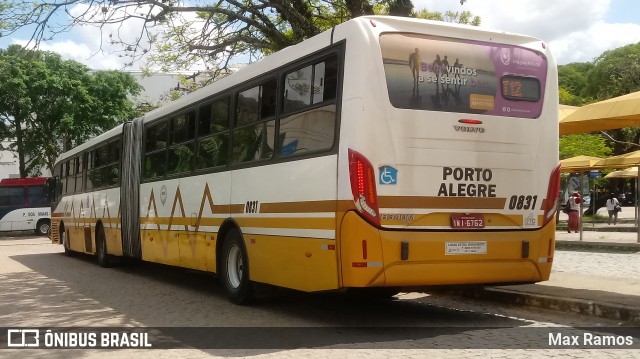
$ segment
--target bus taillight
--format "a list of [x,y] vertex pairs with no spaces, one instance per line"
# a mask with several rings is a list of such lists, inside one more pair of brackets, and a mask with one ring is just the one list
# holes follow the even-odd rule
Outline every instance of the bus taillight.
[[359,212],[371,223],[377,226],[380,226],[380,220],[375,181],[376,179],[375,172],[372,165],[363,155],[356,151],[349,149],[348,153],[349,159],[349,167],[351,186],[355,205]]
[[549,179],[547,196],[546,197],[544,212],[544,225],[546,225],[553,217],[555,215],[560,185],[560,163],[552,172]]

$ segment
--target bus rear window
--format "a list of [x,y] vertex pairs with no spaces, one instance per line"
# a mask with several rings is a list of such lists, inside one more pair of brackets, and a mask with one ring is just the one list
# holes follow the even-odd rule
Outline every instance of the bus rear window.
[[547,61],[543,54],[533,50],[518,46],[408,33],[385,33],[379,36],[390,103],[396,108],[407,109],[531,118],[538,118],[542,110],[542,99],[541,95],[544,91],[547,71]]

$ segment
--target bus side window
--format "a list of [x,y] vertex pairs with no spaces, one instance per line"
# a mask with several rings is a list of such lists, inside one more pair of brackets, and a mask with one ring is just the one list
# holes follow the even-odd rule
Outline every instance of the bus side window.
[[274,79],[265,82],[261,85],[238,94],[238,100],[236,112],[237,116],[235,128],[232,133],[232,163],[240,163],[272,158],[275,140],[275,117],[277,85],[277,81]]
[[8,188],[4,187],[2,188],[0,188],[0,206],[5,206],[9,205],[9,203]]
[[119,170],[120,172],[121,145],[121,142],[118,140],[108,144],[109,148],[109,164],[106,168],[107,184],[109,186],[114,186],[119,184],[120,175]]
[[[284,112],[291,114],[280,118],[279,135],[279,155],[283,157],[304,154],[311,152],[332,149],[334,141],[336,122],[336,109],[335,100],[337,88],[338,62],[336,55],[332,55],[325,60],[290,73],[285,76],[284,103]],[[302,91],[304,88],[309,89],[309,93]],[[319,103],[321,107],[313,106]]]
[[338,72],[338,61],[337,56],[334,55],[319,63],[314,66],[314,72],[313,103],[316,104],[325,101],[336,99]]
[[166,161],[169,121],[167,120],[162,120],[162,121],[147,128],[145,134],[145,155],[143,165],[143,178],[147,179],[159,177],[166,175]]
[[68,168],[67,189],[67,193],[71,194],[75,193],[75,185],[76,179],[75,172],[76,168],[77,158],[73,158],[69,161]]
[[76,160],[75,182],[75,193],[79,193],[83,191],[83,176],[85,164],[85,155],[81,153],[79,157]]
[[48,200],[46,195],[44,186],[32,186],[27,188],[27,193],[28,203],[35,205],[39,205],[46,206],[50,204]]
[[167,172],[169,174],[189,172],[193,169],[195,156],[194,137],[195,139],[195,112],[191,111],[187,113],[177,116],[172,119],[171,136],[171,141],[168,153]]
[[95,151],[90,151],[92,152],[87,153],[86,174],[85,184],[85,188],[88,192],[89,191],[93,189],[93,176],[92,169],[94,168],[93,163]]
[[308,66],[291,72],[285,75],[284,92],[284,112],[290,112],[302,108],[311,104],[312,86],[312,66]]
[[239,93],[237,98],[236,121],[236,126],[240,126],[249,124],[255,122],[258,118],[259,108],[259,104],[260,86],[255,87],[250,89],[243,92]]
[[8,199],[9,205],[22,205],[26,203],[25,194],[25,187],[8,187]]
[[260,119],[265,119],[269,117],[275,116],[276,108],[277,85],[277,81],[275,79],[264,83],[261,87],[260,112]]
[[228,160],[229,130],[229,107],[230,99],[227,97],[205,105],[200,108],[198,123],[198,140],[196,164],[197,169],[211,168],[226,165]]
[[67,192],[68,192],[66,183],[69,175],[68,172],[69,162],[67,161],[62,163],[61,179],[62,189],[62,194],[67,194]]

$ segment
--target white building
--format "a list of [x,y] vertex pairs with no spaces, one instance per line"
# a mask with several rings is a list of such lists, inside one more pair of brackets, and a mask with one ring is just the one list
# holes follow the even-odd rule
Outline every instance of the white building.
[[19,170],[18,157],[16,153],[7,149],[12,142],[6,141],[1,142],[2,149],[0,152],[0,179],[5,178],[15,178],[19,177]]

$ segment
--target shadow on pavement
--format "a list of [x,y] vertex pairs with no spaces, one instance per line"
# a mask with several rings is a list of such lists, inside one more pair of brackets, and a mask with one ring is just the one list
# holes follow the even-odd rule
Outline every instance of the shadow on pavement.
[[[294,291],[280,290],[274,295],[259,299],[253,306],[238,306],[230,303],[211,274],[148,263],[125,267],[101,268],[94,263],[94,257],[78,255],[71,258],[59,253],[11,256],[15,260],[34,271],[30,272],[9,273],[2,276],[4,294],[0,298],[0,317],[5,319],[10,326],[29,326],[80,327],[99,326],[112,327],[133,326],[158,328],[184,344],[203,348],[203,343],[220,343],[210,348],[238,348],[238,341],[220,344],[221,332],[218,327],[246,327],[246,334],[257,333],[262,335],[244,336],[244,348],[276,348],[283,343],[296,347],[313,347],[343,344],[351,346],[360,343],[379,343],[422,340],[442,340],[443,334],[452,348],[460,347],[471,336],[479,335],[482,343],[482,330],[499,330],[529,325],[527,321],[484,313],[459,310],[428,304],[428,300],[354,301],[339,293],[308,294]],[[186,327],[208,327],[199,336]],[[235,328],[224,333],[242,335],[244,329]],[[241,355],[235,352],[224,355]]]

